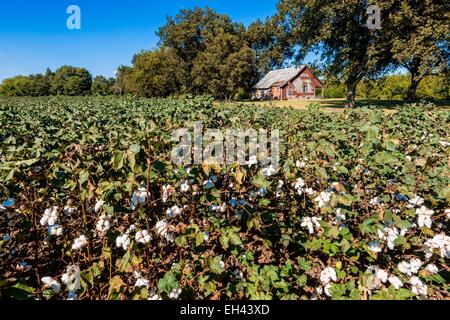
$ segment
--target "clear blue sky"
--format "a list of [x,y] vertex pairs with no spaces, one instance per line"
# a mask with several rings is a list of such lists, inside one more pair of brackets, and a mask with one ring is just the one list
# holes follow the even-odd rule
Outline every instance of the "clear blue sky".
[[[167,16],[175,16],[180,9],[209,6],[218,12],[230,15],[233,20],[241,22],[247,25],[258,18],[263,19],[275,13],[277,0],[80,0],[2,0],[0,6],[0,81],[5,78],[20,74],[43,73],[48,66],[53,70],[64,64],[85,67],[94,75],[113,76],[116,68],[121,64],[129,65],[133,55],[143,49],[151,49],[157,46],[158,38],[155,34],[158,28],[164,24]],[[68,5],[77,4],[81,10],[81,30],[68,30],[65,22],[69,16],[66,12]]]

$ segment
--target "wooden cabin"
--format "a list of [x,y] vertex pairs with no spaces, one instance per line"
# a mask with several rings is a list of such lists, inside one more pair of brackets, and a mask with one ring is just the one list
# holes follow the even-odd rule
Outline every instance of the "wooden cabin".
[[278,100],[313,99],[316,99],[316,88],[322,88],[322,97],[324,84],[318,79],[307,65],[303,65],[299,67],[287,68],[271,71],[254,86],[253,99],[264,100],[269,100],[273,99]]

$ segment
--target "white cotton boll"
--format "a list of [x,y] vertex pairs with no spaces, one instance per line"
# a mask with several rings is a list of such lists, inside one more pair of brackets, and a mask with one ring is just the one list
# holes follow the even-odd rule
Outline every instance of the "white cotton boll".
[[111,224],[111,219],[112,219],[111,215],[105,216],[107,215],[101,215],[98,221],[97,220],[96,229],[97,231],[102,234],[106,233],[110,228]]
[[374,206],[380,204],[380,200],[379,197],[374,197],[376,198],[372,198],[369,202],[370,205]]
[[324,285],[324,292],[327,296],[332,297],[332,295],[330,291],[332,284],[330,283],[328,283]]
[[42,284],[43,282],[45,288],[49,288],[52,289],[55,293],[59,293],[61,289],[61,285],[58,281],[51,277],[44,277],[42,278],[41,279]]
[[156,231],[159,236],[163,236],[167,233],[167,229],[169,224],[167,220],[160,220],[155,226]]
[[422,266],[423,264],[421,260],[414,258],[410,260],[410,269],[412,273],[417,273]]
[[373,252],[376,253],[378,253],[382,251],[382,249],[379,242],[375,241],[373,241],[368,244],[368,249]]
[[401,288],[403,286],[403,282],[396,276],[390,276],[388,279],[388,280],[397,290]]
[[427,226],[425,227],[431,228],[432,222],[431,218],[434,212],[433,210],[430,210],[424,206],[420,207],[422,208],[416,209],[416,214],[418,217],[418,226],[421,227]]
[[170,292],[169,297],[171,299],[178,299],[182,291],[181,289],[177,288],[178,289],[174,289]]
[[449,219],[450,219],[450,208],[448,209],[447,209],[443,212],[446,214],[446,218]]
[[168,242],[172,242],[174,241],[174,237],[173,233],[169,232],[168,233],[169,222],[166,220],[160,220],[155,226],[156,231],[159,236],[165,238]]
[[219,263],[222,268],[225,268],[225,265],[223,261],[220,261]]
[[323,284],[327,284],[332,281],[337,281],[337,275],[335,269],[331,267],[327,267],[321,272],[320,276],[320,280],[322,283]]
[[59,225],[55,224],[56,225],[49,225],[47,229],[48,229],[48,234],[51,236],[57,236],[57,237],[62,235],[63,233],[63,227]]
[[174,218],[182,213],[182,209],[175,205],[175,206],[172,207],[167,209],[166,212],[167,216],[170,218]]
[[147,230],[141,230],[143,231],[138,231],[135,236],[135,239],[137,243],[148,244],[152,239],[152,238]]
[[277,171],[275,167],[271,164],[271,165],[265,167],[261,169],[261,171],[264,175],[268,177],[274,175],[276,172]]
[[158,295],[158,294],[153,291],[149,294],[149,296],[148,300],[153,301],[158,301],[163,299]]
[[144,278],[141,277],[136,280],[135,287],[141,288],[139,287],[144,287],[148,288],[149,286],[149,280],[148,280]]
[[318,202],[318,207],[320,208],[324,208],[322,207],[328,206],[331,200],[331,193],[329,192],[324,191],[320,193],[319,196],[314,199],[315,202]]
[[135,210],[137,206],[141,203],[145,203],[146,199],[148,195],[146,188],[139,188],[138,190],[134,191],[131,201],[131,210]]
[[127,234],[123,234],[123,235],[117,237],[116,240],[116,245],[118,248],[122,248],[124,250],[128,250],[129,247],[131,243],[131,239],[130,238]]
[[247,165],[251,167],[253,165],[259,164],[258,163],[257,156],[255,155],[251,155],[250,157],[249,155],[249,159],[246,163]]
[[297,160],[295,164],[295,165],[298,169],[302,169],[306,167],[306,163],[303,161]]
[[405,159],[410,162],[412,161],[412,157],[410,156],[406,156]]
[[210,240],[210,233],[208,231],[204,231],[206,232],[203,232],[204,236],[204,241],[207,242]]
[[417,295],[423,296],[427,296],[428,294],[427,289],[428,289],[427,285],[422,282],[418,277],[414,276],[413,275],[410,279],[410,282],[412,286],[411,291]]
[[407,207],[411,209],[412,208],[421,206],[424,202],[424,199],[421,197],[416,195],[416,196],[408,201],[409,203]]
[[306,194],[310,196],[312,196],[316,194],[315,190],[314,190],[311,188],[306,188],[305,191]]
[[339,207],[337,210],[336,208],[336,211],[335,222],[339,224],[340,223],[344,222],[346,220],[346,216],[345,215]]
[[436,274],[440,271],[439,270],[435,264],[434,264],[431,263],[426,266],[426,270],[431,274]]
[[385,283],[388,279],[388,274],[385,270],[381,269],[377,269],[376,272],[376,276],[381,282]]
[[97,200],[95,206],[94,205],[94,210],[97,214],[99,212],[105,202],[101,199],[99,200]]
[[63,210],[65,215],[68,216],[70,216],[76,212],[76,208],[75,207],[65,206]]
[[191,187],[188,181],[184,180],[186,181],[183,181],[180,185],[180,192],[185,193],[189,192],[191,189]]
[[439,255],[443,258],[450,258],[450,237],[442,233],[442,234],[435,235],[432,239],[427,240],[424,244],[425,248],[426,257],[429,258],[434,254],[438,254]]
[[79,237],[74,240],[74,244],[72,246],[72,250],[78,250],[84,248],[87,244],[87,239],[84,235],[80,235]]
[[313,234],[314,232],[314,226],[311,218],[309,217],[303,217],[302,220],[301,226],[307,228],[310,234]]

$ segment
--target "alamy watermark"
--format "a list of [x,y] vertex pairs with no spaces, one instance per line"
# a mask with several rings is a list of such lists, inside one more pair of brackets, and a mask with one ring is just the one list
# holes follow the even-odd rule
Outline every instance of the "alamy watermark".
[[376,5],[369,5],[366,11],[367,15],[368,13],[367,24],[367,28],[371,30],[377,30],[381,29],[381,9]]
[[69,30],[80,30],[81,28],[81,10],[79,6],[77,5],[71,5],[67,7],[66,13],[69,15],[66,21],[66,25]]
[[193,134],[189,129],[183,128],[173,131],[172,136],[173,141],[179,142],[177,146],[171,151],[171,158],[174,163],[178,165],[203,164],[210,164],[229,165],[233,164],[246,165],[260,164],[261,165],[270,165],[276,169],[279,163],[280,143],[280,133],[278,129],[271,130],[269,138],[269,130],[261,129],[226,129],[223,131],[219,129],[206,129],[203,134],[203,126],[201,122],[194,122]]

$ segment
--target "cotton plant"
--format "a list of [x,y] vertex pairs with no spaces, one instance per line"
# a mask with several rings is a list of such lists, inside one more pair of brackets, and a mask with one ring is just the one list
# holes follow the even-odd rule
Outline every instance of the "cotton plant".
[[[326,295],[331,297],[332,295],[330,291],[332,283],[337,281],[337,275],[335,269],[329,266],[320,272],[320,280],[324,288],[323,289]],[[322,292],[320,288],[318,292]]]
[[302,219],[301,226],[308,229],[309,234],[313,234],[315,229],[316,228],[320,228],[321,226],[319,222],[319,221],[323,219],[320,217],[303,217]]
[[324,191],[322,192],[313,200],[318,203],[317,204],[319,208],[323,208],[328,206],[330,205],[332,193],[330,192]]
[[176,205],[175,205],[165,211],[168,218],[174,218],[181,214],[183,209]]
[[100,235],[104,235],[110,229],[111,225],[112,216],[103,214],[103,215],[100,216],[96,224],[96,230]]
[[412,292],[417,295],[426,297],[428,294],[428,289],[427,285],[420,280],[417,276],[412,276],[410,279],[411,288],[411,292]]
[[411,276],[414,274],[418,273],[423,264],[423,263],[420,259],[414,258],[409,261],[402,261],[399,263],[397,267],[399,271],[409,276]]
[[184,180],[180,185],[180,192],[182,193],[186,193],[190,191],[191,190],[191,186],[188,180]]
[[97,200],[96,201],[96,202],[94,206],[94,212],[97,213],[101,210],[105,202],[103,199],[99,199]]
[[166,203],[169,197],[174,194],[175,190],[173,186],[169,184],[162,186],[162,202],[165,203]]
[[346,221],[346,216],[342,209],[341,208],[337,208],[335,212],[335,219],[334,219],[336,224],[340,224]]
[[424,203],[424,199],[421,197],[417,195],[416,194],[413,198],[408,201],[408,203],[407,208],[411,209],[413,208],[422,206]]
[[124,234],[117,236],[116,241],[116,247],[120,248],[126,251],[130,247],[131,243],[131,240],[129,235],[125,233],[126,234]]
[[88,242],[88,240],[85,235],[80,235],[78,238],[74,239],[74,243],[72,245],[72,250],[80,250],[87,246]]
[[169,220],[163,220],[159,221],[155,226],[156,231],[157,235],[164,238],[169,242],[173,242],[174,240],[174,234],[171,232],[169,232],[169,227],[170,225],[168,221]]
[[58,220],[59,216],[58,211],[59,207],[57,206],[52,207],[54,208],[48,208],[45,210],[43,215],[41,219],[40,218],[40,223],[42,226],[49,225],[55,225]]
[[179,288],[174,288],[169,294],[169,298],[175,300],[177,300],[181,294],[182,292],[183,291]]
[[450,237],[446,235],[443,233],[435,235],[432,239],[430,239],[426,240],[424,244],[426,258],[431,258],[433,254],[439,255],[440,257],[449,259],[450,257]]
[[143,187],[142,187],[135,191],[134,190],[131,200],[131,210],[136,210],[137,206],[142,203],[145,203],[148,196],[149,196],[149,192]]
[[422,206],[418,209],[416,209],[417,221],[418,225],[420,228],[425,226],[429,228],[431,228],[432,223],[432,219],[431,218],[434,213],[434,211],[427,208],[428,207]]
[[142,276],[141,272],[134,270],[133,273],[134,278],[135,276],[136,281],[134,287],[139,288],[144,287],[148,289],[149,287],[149,280]]
[[304,192],[304,188],[306,185],[305,181],[301,178],[297,178],[297,179],[292,185],[296,191],[298,195],[300,195],[301,196]]
[[55,293],[59,293],[61,290],[61,285],[57,280],[52,277],[48,276],[46,276],[41,278],[41,282],[43,285],[43,289],[50,289]]
[[266,166],[261,169],[262,174],[266,176],[267,177],[269,177],[275,174],[276,174],[277,170],[275,166],[273,164],[269,164],[271,165]]
[[399,289],[404,286],[403,282],[396,276],[392,275],[388,277],[388,279],[389,283],[394,286],[394,288],[398,290]]
[[142,244],[149,244],[152,239],[151,235],[149,234],[148,230],[143,230],[136,232],[135,239],[136,242]]

